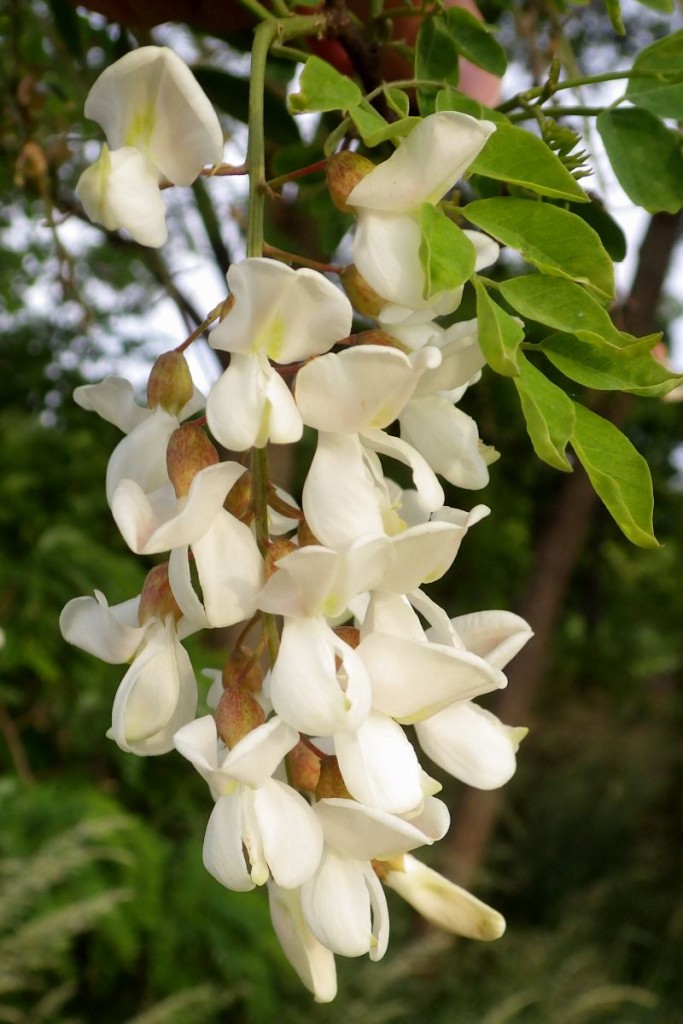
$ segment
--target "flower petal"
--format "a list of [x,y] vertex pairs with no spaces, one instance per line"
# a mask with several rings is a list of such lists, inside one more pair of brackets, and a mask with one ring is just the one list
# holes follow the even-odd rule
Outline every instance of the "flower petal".
[[251,616],[256,608],[256,600],[263,583],[264,564],[251,530],[224,509],[220,509],[207,532],[192,544],[192,548],[203,597],[204,606],[209,625],[214,628],[232,625]]
[[306,922],[318,940],[333,952],[349,957],[360,956],[368,952],[373,944],[371,908],[363,863],[347,857],[328,847],[325,851],[319,868],[312,879],[303,886],[301,892],[301,905]]
[[315,1001],[319,1003],[331,1002],[335,997],[337,992],[336,971],[333,953],[317,940],[307,925],[302,912],[299,892],[280,888],[274,882],[268,881],[269,903],[272,925],[287,958],[306,988],[313,993]]
[[421,747],[433,761],[454,777],[475,788],[487,790],[498,788],[510,780],[516,769],[515,752],[527,731],[506,726],[493,714],[471,702],[465,701],[446,708],[427,720],[416,724],[416,731]]
[[390,718],[372,711],[366,721],[353,732],[338,733],[335,737],[335,749],[342,777],[351,795],[361,803],[396,814],[407,814],[422,805],[423,797],[421,770],[413,747],[401,727]]
[[488,465],[480,453],[478,428],[475,420],[443,398],[435,396],[411,400],[401,414],[401,437],[424,457],[434,471],[455,486],[468,489],[480,489],[489,483]]
[[159,175],[154,166],[136,149],[129,146],[111,151],[104,144],[97,161],[81,174],[75,190],[89,219],[104,226],[110,232],[124,227],[136,242],[144,246],[161,247],[167,239],[166,210],[159,188]]
[[385,535],[380,503],[380,495],[364,458],[363,447],[355,435],[320,433],[316,450],[303,490],[302,506],[309,526],[320,542],[332,548],[343,549],[364,535]]
[[[275,882],[284,888],[297,888],[309,880],[320,864],[323,849],[323,839],[322,828],[311,807],[301,795],[284,783],[270,778],[263,786],[248,793],[259,828],[264,857]],[[243,838],[249,851],[248,835]]]
[[233,793],[219,797],[210,816],[205,835],[203,847],[203,863],[208,872],[223,885],[234,891],[251,891],[255,886],[245,860],[243,849],[243,818],[241,800],[241,790],[237,789]]
[[293,443],[300,439],[303,429],[301,417],[293,397],[286,384],[265,360],[252,354],[233,353],[229,366],[212,388],[207,399],[207,421],[212,434],[227,448],[234,451],[244,451],[253,447],[264,447],[269,439],[277,443]]
[[62,610],[59,621],[60,630],[66,641],[111,664],[120,664],[129,661],[136,653],[148,629],[148,625],[142,626],[137,625],[137,611],[139,604],[139,597],[120,605],[109,607],[105,597],[97,591],[95,598],[87,596],[72,599]]
[[124,433],[128,434],[150,416],[150,410],[135,403],[135,393],[132,385],[127,379],[116,376],[108,376],[99,383],[79,386],[73,392],[74,401],[85,410],[97,412],[100,417],[116,426]]

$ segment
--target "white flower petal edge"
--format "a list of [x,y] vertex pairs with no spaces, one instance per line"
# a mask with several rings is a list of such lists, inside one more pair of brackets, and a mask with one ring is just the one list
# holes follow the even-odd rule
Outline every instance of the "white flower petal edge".
[[301,907],[300,890],[285,890],[269,880],[268,890],[271,919],[274,930],[288,960],[307,989],[313,993],[316,1002],[325,1003],[333,1001],[337,992],[336,970],[333,953],[315,937],[306,923]]
[[438,927],[457,935],[489,942],[502,936],[505,930],[505,919],[497,912],[460,887],[451,882],[407,853],[403,859],[403,871],[391,870],[384,875],[385,884],[396,891],[428,921]]
[[159,187],[159,174],[153,165],[135,148],[128,146],[111,151],[104,144],[97,161],[81,174],[75,190],[90,221],[101,224],[111,232],[124,227],[139,244],[151,247],[160,247],[167,241],[166,209]]

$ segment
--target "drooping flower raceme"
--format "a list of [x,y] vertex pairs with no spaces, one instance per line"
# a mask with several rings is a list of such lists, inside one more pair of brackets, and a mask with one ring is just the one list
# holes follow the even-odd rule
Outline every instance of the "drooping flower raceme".
[[81,175],[76,191],[89,218],[111,230],[125,228],[139,244],[157,247],[166,242],[165,206],[158,186],[164,178],[176,185],[191,185],[205,165],[221,162],[223,137],[219,121],[209,101],[187,66],[174,52],[165,47],[147,46],[130,52],[103,72],[92,87],[85,104],[85,115],[100,124],[107,138],[98,160]]
[[[441,480],[468,490],[485,486],[493,453],[480,444],[476,422],[455,406],[485,366],[474,321],[443,325],[436,317],[458,308],[460,287],[427,296],[420,254],[420,210],[440,203],[477,155],[496,126],[450,111],[423,119],[383,165],[362,161],[364,176],[348,197],[357,216],[353,248],[363,290],[376,292],[369,306],[343,278],[347,294],[316,269],[296,270],[274,259],[251,257],[229,267],[228,296],[210,339],[214,349],[229,353],[229,364],[207,395],[205,419],[181,346],[159,358],[150,375],[147,408],[136,403],[131,385],[116,378],[77,390],[77,401],[117,425],[126,434],[110,457],[105,488],[114,520],[131,550],[147,557],[167,552],[168,562],[154,568],[139,600],[109,607],[101,594],[69,601],[61,618],[66,639],[110,663],[130,663],[114,699],[111,736],[124,750],[145,756],[175,749],[197,769],[210,789],[203,853],[206,868],[222,885],[241,891],[267,885],[273,926],[294,969],[319,1002],[336,995],[335,955],[383,957],[389,937],[389,914],[383,886],[392,887],[431,921],[458,934],[486,940],[502,935],[505,923],[496,912],[420,863],[411,853],[442,838],[450,824],[439,781],[423,770],[420,747],[441,770],[473,786],[492,789],[510,778],[523,729],[510,728],[475,702],[508,684],[503,668],[531,635],[526,622],[507,612],[488,611],[451,617],[423,589],[448,572],[468,534],[490,511],[484,504],[448,508]],[[81,180],[78,191],[89,213],[110,227],[126,226],[139,241],[158,245],[166,235],[159,181],[187,183],[221,154],[218,122],[187,68],[168,50],[145,46],[108,69],[91,92],[85,112],[103,124],[109,147]],[[196,677],[180,640],[197,630],[241,624],[206,701],[213,713],[199,715]],[[299,441],[305,428],[317,434],[299,503],[267,476],[265,447]],[[475,267],[496,259],[496,243],[470,231]],[[354,310],[378,323],[368,334],[351,334]],[[237,453],[253,452],[250,471],[241,456],[220,460],[217,444]],[[401,484],[391,476],[396,462],[408,471]]]

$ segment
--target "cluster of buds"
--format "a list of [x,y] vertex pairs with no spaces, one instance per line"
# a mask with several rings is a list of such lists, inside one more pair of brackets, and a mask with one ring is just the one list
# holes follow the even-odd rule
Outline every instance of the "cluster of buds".
[[[483,487],[495,453],[480,443],[476,424],[456,404],[484,367],[475,321],[444,328],[434,318],[458,308],[459,289],[424,298],[416,210],[448,193],[495,127],[463,115],[446,112],[422,121],[389,160],[377,166],[350,153],[330,162],[330,186],[335,199],[357,212],[353,266],[343,274],[346,293],[318,272],[255,256],[229,268],[227,313],[211,334],[212,347],[230,353],[229,365],[204,401],[193,386],[182,350],[160,357],[150,375],[147,409],[135,404],[131,384],[117,377],[76,389],[76,401],[117,425],[126,435],[110,456],[106,494],[115,521],[130,549],[141,555],[168,554],[149,574],[140,598],[110,608],[102,595],[73,599],[61,614],[65,638],[111,663],[131,662],[114,700],[111,736],[122,749],[145,756],[177,750],[205,778],[215,802],[204,838],[204,864],[218,882],[237,891],[267,885],[274,928],[293,967],[320,1002],[336,994],[334,955],[383,957],[390,931],[384,886],[392,887],[434,923],[471,938],[494,939],[505,930],[501,915],[416,860],[411,852],[445,836],[450,813],[437,795],[442,785],[425,772],[404,727],[412,725],[420,747],[442,770],[474,787],[494,788],[510,779],[523,730],[508,727],[473,701],[506,685],[503,668],[531,635],[526,621],[504,611],[483,611],[451,619],[421,588],[447,573],[468,530],[490,511],[481,504],[468,511],[447,507],[438,475],[465,490]],[[197,630],[240,625],[239,634],[207,696],[208,714],[197,715],[197,684],[181,640]],[[298,442],[306,426],[317,432],[317,444],[299,502],[266,479],[266,445]],[[414,487],[404,489],[392,480],[379,456],[408,466]],[[471,232],[478,267],[496,258],[495,243]],[[362,333],[350,334],[355,313],[376,320]],[[213,440],[237,455],[235,461],[221,461]]]

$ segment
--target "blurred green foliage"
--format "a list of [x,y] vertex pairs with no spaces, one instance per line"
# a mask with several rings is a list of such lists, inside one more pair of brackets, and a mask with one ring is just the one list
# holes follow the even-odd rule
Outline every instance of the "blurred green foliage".
[[[680,405],[639,402],[627,431],[654,471],[659,551],[631,549],[604,514],[598,515],[571,584],[541,698],[477,892],[507,913],[508,936],[490,947],[449,941],[426,930],[396,899],[391,899],[393,942],[384,963],[339,962],[340,994],[336,1004],[315,1008],[278,950],[263,893],[235,894],[221,889],[202,868],[201,842],[211,802],[204,785],[173,753],[161,759],[132,759],[104,738],[121,672],[65,645],[58,631],[58,613],[69,598],[101,588],[113,604],[137,593],[147,567],[127,553],[103,501],[104,472],[118,433],[71,403],[71,388],[130,348],[117,329],[123,318],[141,314],[165,275],[162,265],[92,230],[68,252],[58,250],[49,222],[70,212],[81,141],[64,150],[63,137],[73,138],[88,85],[128,44],[127,31],[57,1],[22,6],[21,18],[0,15],[7,57],[0,70],[4,99],[0,134],[0,234],[4,251],[0,269],[0,622],[6,638],[0,661],[0,1019],[11,1024],[199,1024],[203,1022],[361,1024],[673,1024],[683,1021],[683,874],[681,870],[683,594],[678,570],[683,552],[683,482],[673,463],[681,445]],[[482,499],[495,513],[467,537],[443,599],[455,613],[489,607],[514,607],[521,599],[534,556],[535,542],[562,480],[533,459],[511,388],[488,374],[462,405],[478,419],[483,439],[503,452]],[[345,229],[345,219],[331,211],[319,179],[300,191],[299,204],[271,210],[270,239],[283,246],[297,236],[310,253],[329,253]],[[30,138],[48,157],[47,179],[17,174],[22,147]],[[213,73],[214,98],[237,122],[243,114],[243,87],[231,95],[219,73]],[[270,117],[286,125],[282,96],[287,75],[273,73]],[[291,148],[275,157],[274,174],[299,159],[287,131],[279,128]],[[219,652],[191,642],[197,666],[218,664]],[[202,229],[185,231],[203,252]],[[457,806],[458,790],[451,782],[446,794]],[[447,839],[440,867],[449,874]],[[596,45],[589,32],[576,45]],[[589,24],[605,26],[592,9]]]

